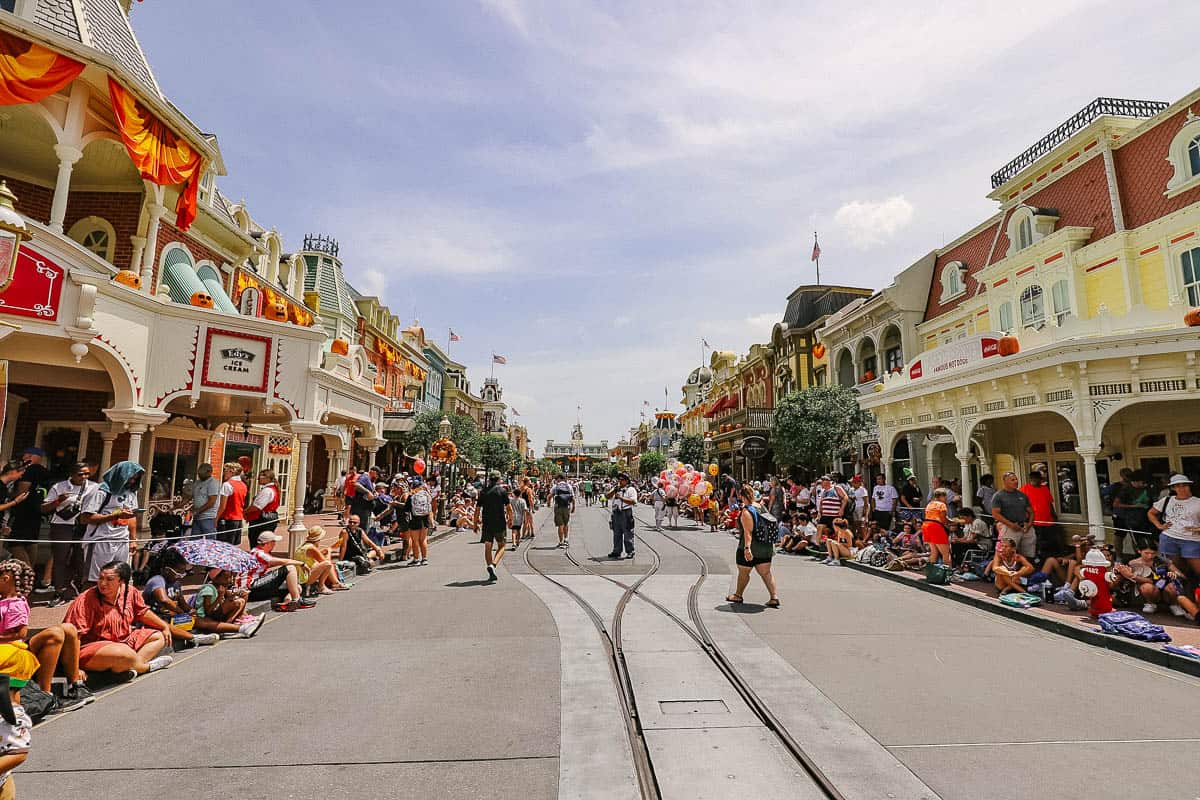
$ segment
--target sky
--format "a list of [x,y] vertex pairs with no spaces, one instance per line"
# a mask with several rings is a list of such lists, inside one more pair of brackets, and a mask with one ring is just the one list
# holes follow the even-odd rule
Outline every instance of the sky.
[[496,352],[509,360],[494,370],[538,453],[547,439],[565,439],[580,413],[588,441],[620,439],[648,407],[680,411],[681,384],[701,359],[701,340],[736,354],[767,338],[795,286],[813,282],[812,234],[819,231],[823,282],[879,288],[925,253],[957,238],[996,210],[987,197],[990,174],[1098,95],[1174,101],[1198,85],[1200,7],[1166,0],[1137,3],[1074,0],[941,3],[585,0],[276,1],[146,2],[134,3],[132,22],[165,94],[204,130],[217,133],[228,170],[219,187],[294,249],[308,231],[337,237],[348,279],[363,293],[379,295],[405,323],[415,318],[444,347],[450,327],[462,337],[452,350],[479,390]]

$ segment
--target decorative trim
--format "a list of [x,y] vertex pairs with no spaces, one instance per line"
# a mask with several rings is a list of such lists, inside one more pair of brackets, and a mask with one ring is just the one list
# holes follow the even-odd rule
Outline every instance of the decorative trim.
[[1044,260],[1044,264],[1049,264],[1062,258],[1063,258],[1064,254],[1061,250],[1059,252],[1049,257]]
[[1175,244],[1186,240],[1195,236],[1195,230],[1171,239],[1170,242],[1171,244]]
[[1089,273],[1115,263],[1119,260],[1119,257],[1114,257],[1105,261],[1089,267],[1084,270],[1085,273]]

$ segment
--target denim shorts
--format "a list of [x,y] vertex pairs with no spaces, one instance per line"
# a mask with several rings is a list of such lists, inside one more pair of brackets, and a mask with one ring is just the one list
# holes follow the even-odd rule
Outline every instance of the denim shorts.
[[1200,559],[1200,541],[1178,539],[1162,531],[1159,536],[1159,554],[1166,558],[1178,556],[1187,559]]

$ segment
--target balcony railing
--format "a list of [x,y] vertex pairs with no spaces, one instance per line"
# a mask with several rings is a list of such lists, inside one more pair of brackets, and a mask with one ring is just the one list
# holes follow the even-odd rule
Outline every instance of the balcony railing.
[[1039,140],[991,176],[992,189],[1000,187],[1017,174],[1091,123],[1098,117],[1103,115],[1140,118],[1152,117],[1169,107],[1167,102],[1122,99],[1102,97],[1094,100],[1048,134]]
[[773,409],[763,408],[746,408],[737,410],[727,415],[719,417],[710,425],[710,429],[717,435],[728,433],[733,430],[769,431],[773,423]]

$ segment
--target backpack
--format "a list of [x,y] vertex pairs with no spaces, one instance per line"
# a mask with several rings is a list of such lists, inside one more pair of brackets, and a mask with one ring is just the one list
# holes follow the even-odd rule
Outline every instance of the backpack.
[[412,505],[412,512],[414,516],[422,517],[430,515],[432,508],[432,501],[428,491],[415,491],[411,497]]
[[1128,611],[1115,611],[1099,615],[1098,620],[1104,633],[1115,634],[1142,641],[1153,642],[1170,642],[1171,638],[1162,626],[1148,622],[1145,618],[1138,614]]
[[1042,602],[1038,596],[1023,592],[1003,595],[999,598],[999,602],[1004,605],[1017,608],[1027,608],[1038,605]]
[[20,688],[21,703],[32,722],[36,724],[45,718],[57,704],[56,698],[51,694],[44,691],[38,684],[31,680]]
[[560,507],[565,507],[569,506],[573,497],[573,492],[568,488],[561,486],[557,486],[554,490],[554,497],[556,505]]
[[778,530],[779,526],[778,520],[770,514],[756,509],[752,509],[752,514],[754,518],[754,527],[752,533],[752,537],[760,542],[772,545],[778,544],[780,538]]

